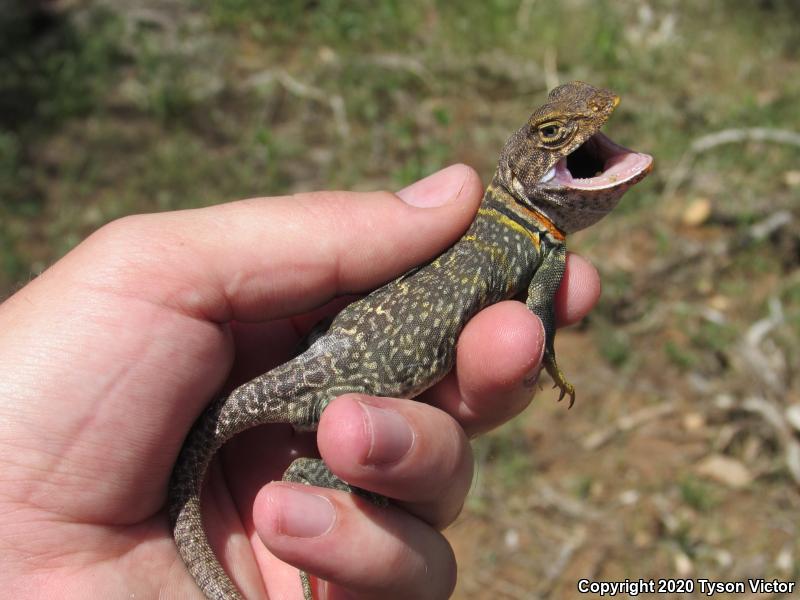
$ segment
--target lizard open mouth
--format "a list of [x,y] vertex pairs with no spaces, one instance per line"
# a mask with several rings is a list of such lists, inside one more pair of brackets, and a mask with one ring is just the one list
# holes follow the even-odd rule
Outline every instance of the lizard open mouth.
[[574,151],[559,161],[542,180],[552,185],[583,190],[602,190],[616,187],[622,184],[632,185],[644,177],[652,167],[653,159],[649,155],[635,152],[613,142],[608,136],[598,132],[593,135]]

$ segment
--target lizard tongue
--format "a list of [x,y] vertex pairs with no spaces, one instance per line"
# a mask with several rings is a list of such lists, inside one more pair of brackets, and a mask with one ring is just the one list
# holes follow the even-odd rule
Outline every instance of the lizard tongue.
[[615,143],[604,134],[597,132],[568,156],[558,161],[551,183],[573,189],[588,190],[606,190],[627,184],[631,184],[640,179],[649,171],[652,165],[652,157],[646,154],[635,152]]

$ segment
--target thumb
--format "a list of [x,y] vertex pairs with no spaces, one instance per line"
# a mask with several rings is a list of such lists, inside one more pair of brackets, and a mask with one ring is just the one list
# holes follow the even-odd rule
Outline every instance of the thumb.
[[[452,165],[394,194],[386,192],[316,192],[284,197],[251,199],[201,209],[131,217],[108,227],[111,232],[99,232],[66,258],[79,270],[86,261],[80,260],[82,251],[104,256],[109,268],[99,268],[96,262],[84,272],[72,274],[101,287],[123,287],[118,291],[172,307],[192,316],[215,321],[261,321],[303,312],[321,304],[336,295],[368,291],[408,269],[437,255],[460,237],[473,218],[483,192],[476,171],[464,165]],[[115,255],[123,265],[113,265]],[[103,244],[101,253],[92,245]]]

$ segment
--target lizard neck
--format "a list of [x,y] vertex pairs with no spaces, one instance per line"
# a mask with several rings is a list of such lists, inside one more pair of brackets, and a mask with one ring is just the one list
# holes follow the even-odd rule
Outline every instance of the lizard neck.
[[496,211],[508,219],[532,233],[546,237],[553,244],[564,244],[567,236],[544,214],[532,206],[520,203],[508,190],[502,183],[496,172],[484,195],[480,210]]

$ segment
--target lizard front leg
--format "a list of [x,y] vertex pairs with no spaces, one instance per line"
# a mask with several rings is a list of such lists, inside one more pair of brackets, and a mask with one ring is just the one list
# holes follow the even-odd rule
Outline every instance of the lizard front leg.
[[541,319],[545,332],[544,366],[555,382],[555,386],[560,388],[559,402],[566,396],[570,397],[569,408],[574,404],[575,395],[574,386],[567,381],[563,373],[557,365],[554,346],[556,324],[555,317],[554,297],[565,271],[566,263],[566,247],[562,243],[545,253],[541,264],[533,276],[529,286],[526,304],[529,309]]

